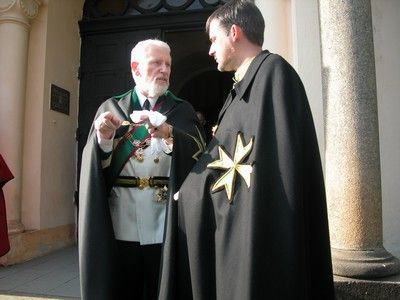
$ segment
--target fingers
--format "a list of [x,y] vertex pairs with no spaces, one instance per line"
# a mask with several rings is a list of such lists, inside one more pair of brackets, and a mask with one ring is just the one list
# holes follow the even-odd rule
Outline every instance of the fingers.
[[110,120],[112,124],[112,126],[116,129],[117,129],[121,126],[122,120],[121,120],[117,117],[113,115],[112,114]]
[[105,119],[101,124],[101,126],[109,128],[109,129],[114,131],[119,128],[119,124],[116,124],[111,121],[112,120]]
[[122,121],[117,117],[110,112],[107,112],[100,114],[98,118],[95,121],[95,125],[96,129],[99,129],[101,127],[106,127],[110,129],[115,130],[119,128],[121,124]]
[[[158,131],[158,127],[148,126],[147,127],[148,131],[152,136]],[[157,135],[156,137],[158,137]]]
[[148,115],[141,115],[140,118],[140,122],[143,122],[149,119]]
[[147,127],[148,131],[152,137],[161,138],[167,138],[169,135],[169,128],[166,122],[165,122],[158,126],[154,126],[150,124],[152,123],[148,123]]
[[95,128],[99,133],[102,138],[109,139],[114,135],[115,130],[119,128],[121,124],[122,121],[117,117],[110,112],[107,112],[100,114],[98,118],[95,120],[94,125]]

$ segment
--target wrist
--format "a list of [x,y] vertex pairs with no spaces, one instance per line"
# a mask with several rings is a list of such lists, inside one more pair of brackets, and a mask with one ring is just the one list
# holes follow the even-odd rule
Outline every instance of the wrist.
[[112,131],[111,133],[105,134],[100,133],[101,138],[105,140],[109,140],[113,139],[114,134]]
[[167,145],[169,145],[173,144],[173,126],[168,124],[167,127],[168,125],[168,133],[166,137],[165,136],[164,140]]
[[116,131],[104,131],[98,130],[97,133],[98,137],[99,137],[104,140],[112,140],[114,138],[115,132]]

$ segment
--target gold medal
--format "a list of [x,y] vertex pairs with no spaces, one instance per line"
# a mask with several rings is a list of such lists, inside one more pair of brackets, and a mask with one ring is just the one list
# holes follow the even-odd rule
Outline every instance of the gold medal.
[[143,148],[138,148],[135,154],[136,159],[140,162],[141,162],[145,159],[144,158],[143,156],[144,152]]

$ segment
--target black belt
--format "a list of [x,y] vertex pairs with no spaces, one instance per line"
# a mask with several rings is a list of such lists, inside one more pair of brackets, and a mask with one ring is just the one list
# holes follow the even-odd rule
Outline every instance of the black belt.
[[149,187],[161,187],[168,186],[169,181],[169,177],[153,176],[155,177],[143,177],[123,176],[118,176],[114,184],[114,186],[126,187],[144,189],[142,188]]

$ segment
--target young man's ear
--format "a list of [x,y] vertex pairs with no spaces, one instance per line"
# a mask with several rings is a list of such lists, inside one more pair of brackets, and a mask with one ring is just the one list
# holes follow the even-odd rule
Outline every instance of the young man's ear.
[[138,62],[131,62],[131,67],[132,71],[136,74],[134,75],[139,75],[138,64]]
[[230,35],[233,41],[237,41],[242,35],[242,31],[240,27],[234,24],[233,24],[230,29]]

